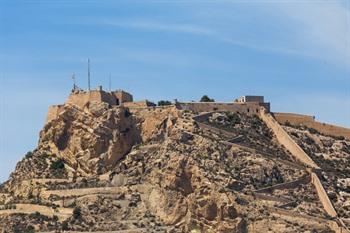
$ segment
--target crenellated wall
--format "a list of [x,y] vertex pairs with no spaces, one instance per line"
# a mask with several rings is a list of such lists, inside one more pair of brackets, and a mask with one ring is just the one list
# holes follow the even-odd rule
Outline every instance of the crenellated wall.
[[292,125],[304,125],[310,128],[316,129],[319,132],[326,135],[337,136],[342,136],[347,138],[350,139],[350,129],[342,127],[315,121],[315,118],[312,116],[298,114],[288,113],[276,113],[278,112],[274,113],[273,114],[275,118],[280,124],[284,124],[288,122]]
[[65,103],[75,105],[81,108],[84,108],[88,103],[93,101],[100,102],[105,102],[111,105],[117,105],[117,102],[115,96],[100,90],[91,90],[93,91],[83,92],[73,93],[69,95],[69,96]]

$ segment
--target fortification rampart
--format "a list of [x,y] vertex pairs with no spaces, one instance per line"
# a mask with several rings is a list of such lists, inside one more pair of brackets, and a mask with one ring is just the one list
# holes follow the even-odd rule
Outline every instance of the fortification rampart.
[[264,106],[269,112],[269,103],[259,103],[255,102],[241,103],[235,102],[237,103],[228,103],[208,102],[177,102],[176,104],[177,108],[181,109],[182,110],[190,110],[196,113],[206,112],[221,111],[225,111],[236,112],[245,113],[249,115],[259,114],[261,106]]
[[132,102],[128,102],[121,104],[125,107],[130,108],[142,108],[153,107],[157,106],[153,103],[146,100],[142,101]]
[[92,90],[92,91],[77,93],[72,93],[68,98],[66,102],[66,104],[70,104],[75,105],[81,108],[84,108],[88,103],[93,101],[100,102],[105,102],[111,105],[117,105],[117,101],[114,95],[107,93],[103,91],[96,90]]
[[46,123],[50,122],[51,120],[56,119],[63,110],[63,105],[51,105],[53,106],[49,106],[48,112],[47,114]]
[[273,113],[273,114],[275,118],[279,123],[284,124],[288,122],[292,125],[304,125],[310,128],[312,128],[323,134],[327,135],[336,136],[342,136],[347,138],[350,139],[350,129],[320,122],[316,121],[314,117],[312,116],[298,114],[288,113]]
[[319,169],[319,168],[309,156],[302,150],[298,144],[293,141],[293,140],[288,134],[279,124],[272,116],[269,112],[268,114],[263,108],[261,112],[260,110],[260,117],[274,133],[279,143],[286,147],[295,158],[299,161],[312,168]]
[[311,181],[313,185],[314,185],[317,192],[319,198],[324,208],[328,215],[329,215],[332,217],[336,217],[337,215],[337,214],[327,194],[318,177],[317,174],[313,173],[311,175]]

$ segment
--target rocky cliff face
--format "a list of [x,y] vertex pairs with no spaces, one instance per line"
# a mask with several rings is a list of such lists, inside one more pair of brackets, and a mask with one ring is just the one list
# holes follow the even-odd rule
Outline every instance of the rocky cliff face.
[[[309,181],[307,169],[292,158],[289,152],[282,147],[264,123],[256,116],[233,113],[215,113],[196,121],[192,112],[180,111],[173,107],[136,109],[113,107],[103,103],[92,102],[84,110],[66,104],[63,111],[58,118],[47,123],[41,132],[38,147],[19,162],[9,180],[0,186],[0,229],[6,232],[61,231],[168,232],[268,232],[332,232],[327,216],[318,200],[317,195]],[[304,136],[300,131],[296,133],[291,129],[291,133],[302,141]],[[310,150],[321,150],[315,139]],[[348,148],[350,141],[342,140],[343,148]],[[286,183],[295,181],[296,185],[282,188]],[[349,156],[349,152],[340,148],[342,156]],[[348,212],[343,208],[342,217],[349,218]],[[323,142],[322,150],[330,151]],[[337,196],[337,205],[342,204],[341,199]],[[349,192],[345,188],[341,192]]]

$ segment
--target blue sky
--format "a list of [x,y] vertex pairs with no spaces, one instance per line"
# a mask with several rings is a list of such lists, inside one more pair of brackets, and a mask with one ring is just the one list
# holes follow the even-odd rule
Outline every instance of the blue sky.
[[124,0],[112,1],[32,1],[0,0],[0,181],[4,181],[26,152],[35,148],[40,130],[43,126],[48,105],[63,103],[72,86],[71,75],[75,72],[79,87],[86,88],[87,57],[91,60],[92,86],[108,86],[108,77],[111,72],[113,88],[122,88],[134,94],[135,99],[149,99],[155,101],[161,99],[198,100],[204,93],[219,101],[230,101],[241,95],[248,94],[264,95],[271,103],[273,111],[294,112],[315,115],[318,120],[350,127],[350,1],[342,1],[289,1],[258,0],[252,1],[142,1]]

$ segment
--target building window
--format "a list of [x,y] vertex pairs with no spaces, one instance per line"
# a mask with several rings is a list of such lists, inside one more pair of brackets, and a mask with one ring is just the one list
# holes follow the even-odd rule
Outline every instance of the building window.
[[247,110],[248,114],[250,111],[249,107]]

